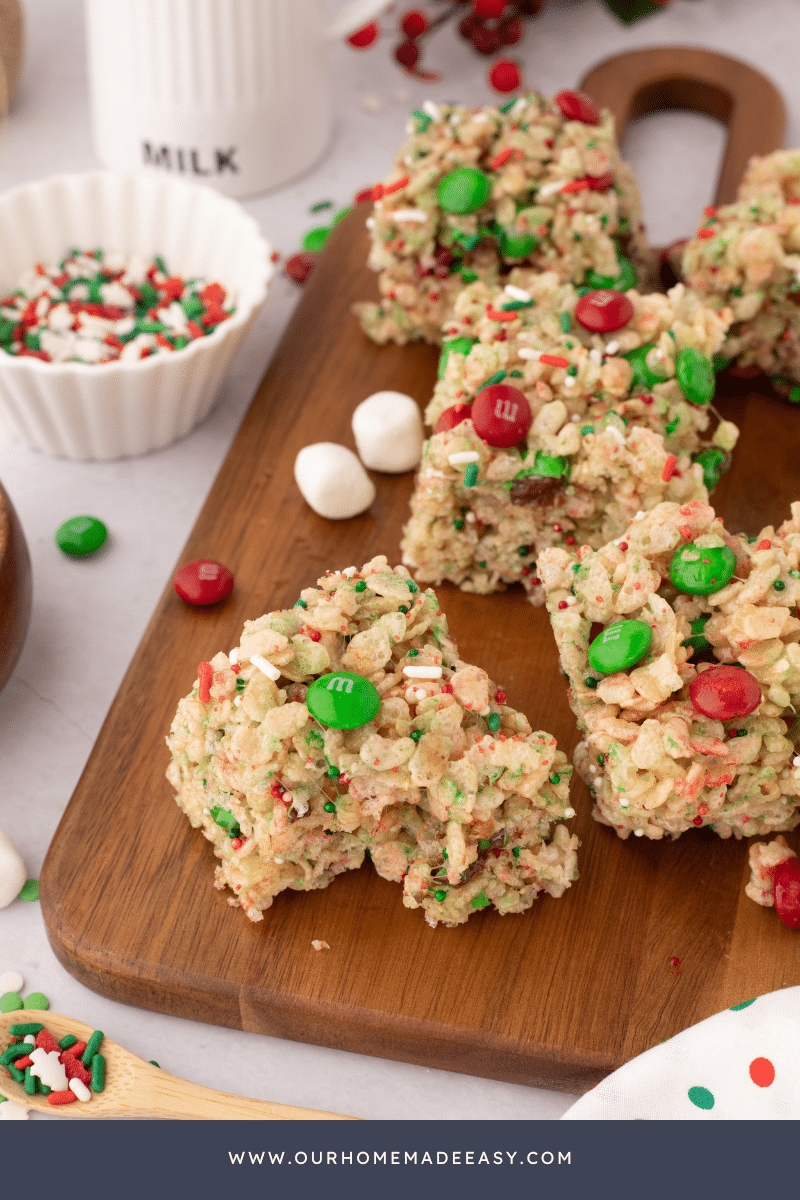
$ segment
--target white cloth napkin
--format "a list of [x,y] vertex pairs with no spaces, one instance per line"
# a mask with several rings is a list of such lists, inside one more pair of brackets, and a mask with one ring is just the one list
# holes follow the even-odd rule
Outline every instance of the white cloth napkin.
[[700,1022],[630,1061],[584,1095],[562,1116],[561,1120],[800,1120],[800,987],[789,987],[740,1004]]

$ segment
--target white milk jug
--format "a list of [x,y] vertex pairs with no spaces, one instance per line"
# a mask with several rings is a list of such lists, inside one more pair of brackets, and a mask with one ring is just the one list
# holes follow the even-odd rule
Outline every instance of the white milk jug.
[[103,164],[113,169],[166,172],[211,185],[233,197],[252,195],[279,185],[305,171],[327,146],[331,127],[330,102],[325,57],[325,41],[349,35],[385,8],[389,0],[350,0],[328,20],[320,0],[85,0],[89,73],[96,149]]

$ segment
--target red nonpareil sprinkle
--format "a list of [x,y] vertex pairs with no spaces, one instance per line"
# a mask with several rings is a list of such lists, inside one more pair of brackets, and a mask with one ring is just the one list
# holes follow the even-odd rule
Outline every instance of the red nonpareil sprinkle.
[[572,193],[576,193],[590,188],[589,179],[584,177],[570,182],[566,184],[560,189],[563,194]]
[[498,689],[495,694],[495,701],[499,704],[506,704],[506,694],[502,689]]
[[619,549],[624,552],[627,551],[628,547],[628,543],[625,541],[623,541],[619,543]]
[[560,356],[547,354],[541,354],[539,360],[541,362],[547,365],[559,368],[569,368],[569,360]]
[[448,682],[442,685],[439,691],[446,694],[453,694],[454,690],[452,684]]
[[310,630],[308,633],[309,638],[315,643],[321,641],[321,633],[316,630]]
[[383,192],[384,195],[389,195],[398,191],[407,186],[410,180],[407,174],[400,179],[384,187]]
[[278,262],[280,258],[280,252],[276,250],[273,250],[270,256],[270,261],[274,263]]
[[489,319],[496,321],[512,321],[518,319],[519,313],[513,310],[509,311],[499,311],[494,309],[490,303],[486,304],[486,314]]
[[244,843],[242,839],[237,837],[230,839],[230,844],[232,849],[237,850],[241,848]]
[[665,463],[662,475],[662,480],[668,482],[675,473],[677,459],[675,455],[669,455]]
[[700,239],[708,239],[714,237],[716,233],[716,230],[712,228],[703,228],[697,231],[697,237]]
[[568,605],[566,599],[558,602],[558,609],[561,610],[567,609]]
[[717,209],[713,206],[709,205],[704,208],[704,215],[709,218],[716,217],[717,213]]
[[676,956],[670,956],[668,960],[671,969],[671,973],[678,976],[682,973],[681,960]]
[[576,541],[575,537],[569,534],[565,539],[566,545],[574,545]]
[[764,539],[760,541],[756,547],[756,550],[759,551],[770,549],[772,544],[770,539]]
[[679,527],[679,532],[682,537],[687,539],[691,537],[691,528],[687,525],[683,525]]
[[198,666],[198,682],[199,686],[198,695],[198,699],[203,703],[210,703],[210,688],[214,673],[212,665],[207,662],[201,662]]
[[281,783],[274,783],[271,787],[271,795],[275,798],[280,799],[286,793],[286,789]]
[[492,159],[490,161],[489,165],[491,169],[496,170],[503,166],[512,156],[513,150],[511,147],[507,147],[502,150]]
[[63,1105],[75,1102],[78,1098],[73,1091],[68,1089],[63,1091],[55,1091],[50,1093],[47,1097],[48,1103],[55,1106]]
[[500,59],[491,66],[488,72],[488,80],[492,88],[502,94],[510,93],[521,88],[522,78],[518,64],[511,59]]
[[539,577],[533,577],[530,581],[532,585],[538,586],[542,583]]
[[560,523],[553,523],[552,528],[554,532],[561,533],[562,531],[562,527]]

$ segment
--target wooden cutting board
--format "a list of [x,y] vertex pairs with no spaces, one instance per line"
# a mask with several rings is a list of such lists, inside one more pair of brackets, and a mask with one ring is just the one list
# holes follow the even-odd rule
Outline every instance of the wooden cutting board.
[[[237,585],[228,601],[206,612],[183,605],[168,582],[48,852],[41,879],[41,903],[51,944],[62,964],[87,986],[128,1004],[223,1025],[481,1076],[581,1092],[632,1057],[708,1015],[769,990],[800,982],[800,937],[745,897],[748,846],[700,830],[663,845],[632,838],[626,843],[592,821],[588,793],[577,778],[573,790],[582,877],[560,900],[541,896],[525,916],[476,913],[464,927],[430,929],[419,912],[403,908],[399,886],[380,879],[368,864],[315,894],[283,893],[257,925],[212,888],[214,860],[209,846],[182,815],[163,776],[169,758],[163,741],[179,698],[191,687],[198,662],[237,644],[244,619],[293,604],[301,588],[329,569],[359,564],[380,551],[399,563],[399,535],[408,510],[413,477],[374,476],[378,495],[370,511],[348,522],[328,522],[307,509],[292,480],[294,456],[309,441],[329,440],[353,446],[349,417],[357,403],[376,390],[397,388],[426,403],[435,379],[437,352],[427,345],[377,348],[361,332],[350,312],[351,301],[376,294],[374,277],[367,271],[363,206],[336,228],[216,480],[180,560],[215,557],[233,569]],[[569,755],[577,738],[545,611],[530,607],[520,591],[479,598],[445,585],[437,590],[464,658],[484,666],[534,725],[551,731]],[[741,444],[716,496],[719,510],[733,529],[755,534],[765,522],[782,520],[797,492],[800,412],[740,383],[720,405],[742,428]],[[311,939],[327,940],[331,951],[315,952]]]

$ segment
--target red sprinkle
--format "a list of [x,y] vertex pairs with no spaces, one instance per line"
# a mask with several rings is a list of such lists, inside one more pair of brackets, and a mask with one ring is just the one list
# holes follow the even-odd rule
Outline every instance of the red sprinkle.
[[68,1104],[77,1101],[77,1096],[70,1089],[62,1091],[53,1091],[47,1097],[48,1103],[55,1106]]
[[697,238],[706,240],[715,236],[717,231],[715,229],[706,227],[701,229],[697,233]]
[[230,839],[230,844],[233,849],[236,850],[240,849],[244,843],[242,839],[237,837]]
[[628,547],[628,543],[624,541],[623,541],[619,543],[619,548],[622,552],[627,551]]
[[567,602],[564,600],[558,602],[558,606],[559,610],[563,610],[567,608],[568,606]]
[[402,189],[407,186],[410,180],[408,174],[399,180],[385,186],[383,190],[383,195],[389,195]]
[[759,551],[770,549],[772,544],[770,539],[764,539],[756,545],[756,550]]
[[212,665],[207,662],[201,662],[198,666],[198,679],[199,687],[198,698],[203,703],[210,703],[210,688],[214,672]]
[[452,684],[448,682],[440,686],[440,693],[453,694],[454,689]]
[[502,689],[498,689],[495,694],[495,701],[500,704],[506,703],[506,694]]
[[595,102],[588,96],[579,92],[565,90],[555,94],[554,101],[567,120],[577,120],[590,125],[598,125],[600,121],[600,112]]
[[501,167],[512,157],[513,151],[511,147],[507,147],[501,151],[490,161],[489,165],[491,169],[495,170]]
[[310,630],[308,633],[309,638],[315,643],[321,641],[321,633],[316,630]]
[[303,251],[291,256],[284,263],[284,272],[288,278],[301,285],[305,283],[316,265],[320,254],[313,252]]
[[36,1036],[35,1047],[44,1049],[48,1053],[55,1051],[60,1054],[60,1048],[57,1042],[53,1037],[46,1029],[42,1029]]
[[679,532],[682,537],[687,539],[691,537],[691,528],[687,525],[683,525],[679,527]]
[[662,480],[666,482],[670,481],[675,471],[677,460],[675,455],[669,455],[666,460],[662,474]]
[[610,172],[599,176],[587,176],[588,185],[590,189],[596,192],[606,191],[614,184],[614,176]]
[[576,193],[590,188],[589,179],[584,177],[570,182],[564,185],[561,189],[561,193]]
[[547,365],[560,368],[568,368],[570,364],[568,359],[555,355],[545,354],[541,354],[539,360],[541,362]]
[[520,314],[516,311],[512,310],[506,311],[499,311],[494,309],[491,304],[486,304],[486,313],[488,318],[495,321],[512,321],[517,319]]

